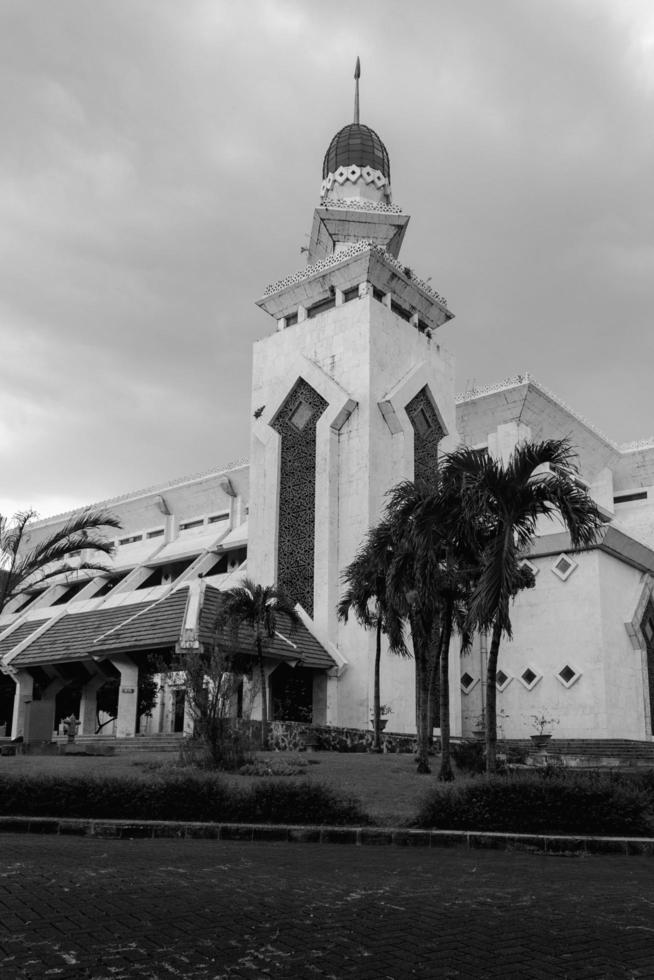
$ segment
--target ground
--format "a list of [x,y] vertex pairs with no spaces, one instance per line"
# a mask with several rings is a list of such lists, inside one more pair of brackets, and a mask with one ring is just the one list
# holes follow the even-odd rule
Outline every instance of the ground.
[[372,980],[498,978],[654,978],[654,861],[638,857],[558,857],[506,852],[326,845],[154,840],[122,841],[7,835],[0,838],[0,974],[4,980],[122,980],[182,977],[192,980],[282,980]]

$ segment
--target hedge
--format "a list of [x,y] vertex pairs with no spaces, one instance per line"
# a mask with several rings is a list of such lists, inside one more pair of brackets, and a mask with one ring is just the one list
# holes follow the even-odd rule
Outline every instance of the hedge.
[[28,776],[0,775],[0,815],[63,817],[67,818],[237,822],[336,824],[367,824],[371,822],[355,800],[342,797],[324,785],[307,782],[268,781],[245,788],[231,786],[215,774],[202,773],[159,776],[145,780],[128,777],[77,776],[64,778],[50,775]]
[[654,795],[645,780],[613,779],[609,776],[529,776],[514,778],[499,777],[490,780],[480,779],[466,786],[432,789],[425,798],[413,825],[422,828],[549,834],[611,835],[652,835],[654,831]]

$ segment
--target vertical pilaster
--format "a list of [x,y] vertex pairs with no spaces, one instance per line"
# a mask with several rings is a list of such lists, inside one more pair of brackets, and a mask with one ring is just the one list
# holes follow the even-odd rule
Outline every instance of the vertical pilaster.
[[120,674],[118,706],[116,725],[116,737],[134,737],[136,730],[139,668],[128,656],[112,658],[111,662]]
[[24,735],[26,704],[32,701],[34,682],[32,676],[26,671],[17,671],[14,678],[16,684],[11,733],[13,739]]
[[80,735],[90,735],[95,734],[97,713],[96,710],[96,696],[99,689],[106,681],[105,677],[101,675],[97,675],[89,680],[84,686],[81,693],[79,717],[80,724],[79,731]]

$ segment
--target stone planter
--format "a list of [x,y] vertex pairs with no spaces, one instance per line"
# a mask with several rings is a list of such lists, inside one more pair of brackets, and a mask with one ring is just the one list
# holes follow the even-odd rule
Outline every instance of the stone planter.
[[547,747],[549,742],[552,737],[552,733],[543,734],[531,735],[530,738],[535,747],[539,750],[542,751]]

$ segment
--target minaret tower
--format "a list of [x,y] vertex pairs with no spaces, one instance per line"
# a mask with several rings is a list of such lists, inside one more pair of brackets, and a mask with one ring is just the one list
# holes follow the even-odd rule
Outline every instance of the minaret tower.
[[[368,727],[374,640],[354,623],[339,624],[336,614],[342,572],[383,510],[385,492],[401,480],[430,476],[440,449],[456,445],[452,358],[440,349],[434,332],[452,317],[443,298],[400,261],[399,254],[409,218],[392,202],[390,161],[387,149],[375,131],[359,121],[360,60],[356,60],[354,121],[335,134],[324,156],[319,206],[315,209],[306,268],[268,286],[258,305],[275,320],[276,332],[255,344],[253,361],[250,514],[248,575],[265,584],[275,582],[301,604],[318,636],[338,649],[342,663],[330,681],[317,678],[314,687],[314,721]],[[414,728],[412,673],[402,661],[389,657],[382,674],[382,700],[393,701],[393,727]]]

